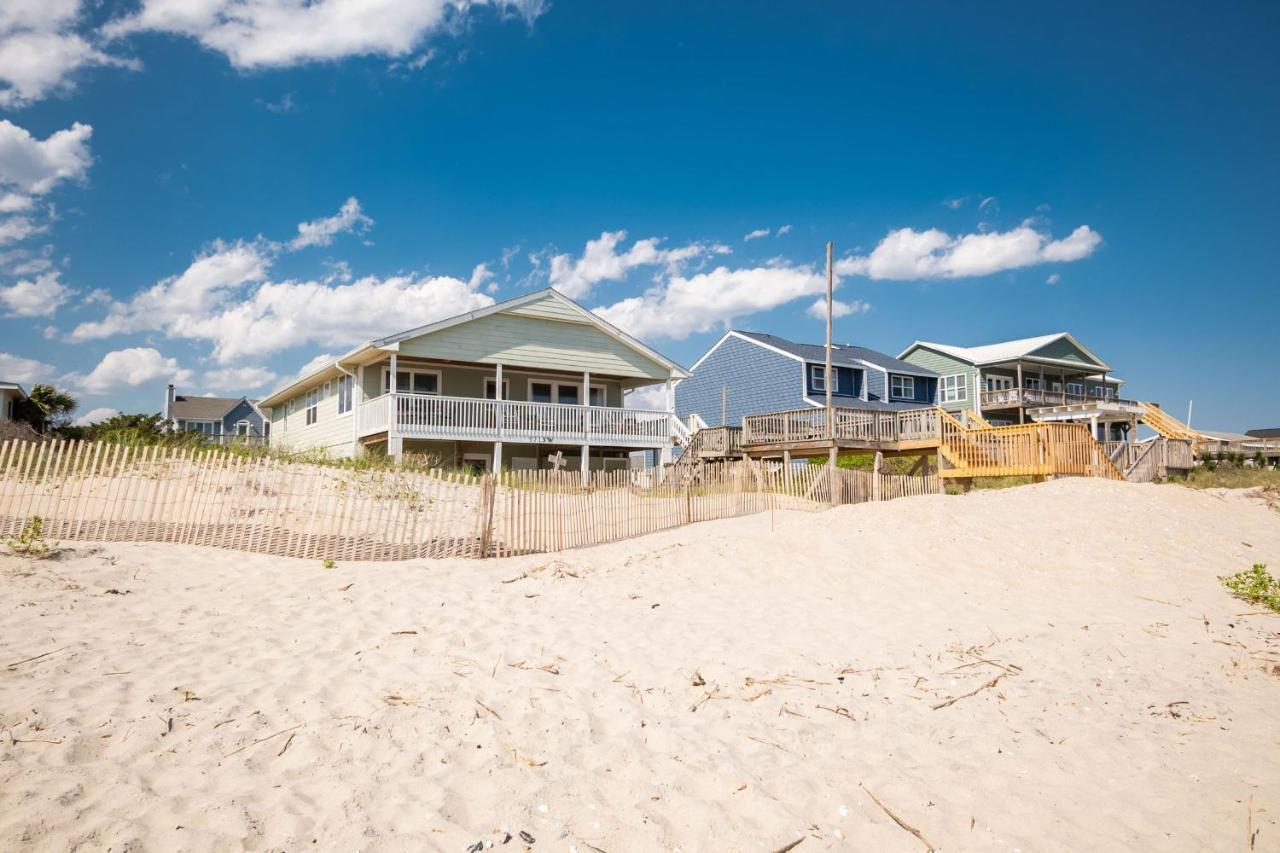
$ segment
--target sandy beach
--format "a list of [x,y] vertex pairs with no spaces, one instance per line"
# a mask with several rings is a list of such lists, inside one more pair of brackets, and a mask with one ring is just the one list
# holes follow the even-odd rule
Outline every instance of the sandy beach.
[[479,842],[499,850],[637,851],[796,850],[1250,850],[1280,850],[1280,620],[1230,597],[1216,578],[1263,562],[1280,571],[1280,515],[1247,495],[1077,479],[958,497],[928,496],[813,513],[777,513],[713,522],[559,556],[337,565],[159,544],[74,545],[42,562],[0,556],[0,850],[466,850]]

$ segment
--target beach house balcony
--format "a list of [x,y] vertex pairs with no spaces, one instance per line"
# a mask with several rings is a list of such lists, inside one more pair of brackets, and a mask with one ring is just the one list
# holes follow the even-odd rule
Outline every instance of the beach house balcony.
[[1086,394],[1083,385],[1074,390],[1063,390],[1063,383],[1055,382],[1049,387],[1000,387],[982,391],[980,395],[980,404],[983,411],[1054,406],[1075,405],[1104,401],[1112,403],[1138,405],[1135,401],[1124,400],[1116,396],[1114,388],[1108,387],[1104,393],[1102,386],[1091,386],[1092,394]]
[[671,444],[673,431],[672,412],[591,405],[487,399],[416,393],[385,393],[360,404],[358,415],[358,436],[363,439],[379,435],[395,435],[405,439],[517,443],[521,444],[606,446],[639,449],[658,449]]

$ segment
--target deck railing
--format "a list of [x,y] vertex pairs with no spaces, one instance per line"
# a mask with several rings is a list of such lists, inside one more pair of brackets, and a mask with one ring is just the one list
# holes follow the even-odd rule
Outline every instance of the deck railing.
[[647,447],[659,447],[672,440],[671,413],[660,411],[517,401],[504,401],[419,394],[389,393],[365,402],[360,405],[358,428],[361,436],[393,431],[404,438],[605,445]]
[[[938,409],[924,408],[898,411],[846,408],[837,408],[833,410],[835,439],[877,443],[937,439],[939,428]],[[782,412],[748,416],[744,418],[742,440],[743,445],[776,444],[822,440],[829,437],[826,409],[821,408],[808,408]]]
[[1107,402],[1138,406],[1138,402],[1112,396],[1102,397],[1035,388],[1009,388],[1003,389],[982,391],[980,397],[983,410],[1025,406],[1029,407],[1046,406],[1077,405],[1094,402]]

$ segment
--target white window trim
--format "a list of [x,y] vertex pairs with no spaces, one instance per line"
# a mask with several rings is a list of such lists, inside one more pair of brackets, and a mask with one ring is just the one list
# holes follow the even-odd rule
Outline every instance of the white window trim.
[[[814,393],[821,393],[825,394],[825,365],[810,364],[810,385]],[[834,378],[832,385],[832,394],[840,394],[839,381],[840,376],[837,364],[832,366]],[[822,372],[824,378],[819,379],[818,375],[818,371]]]
[[1012,390],[1014,379],[1011,377],[995,375],[984,375],[985,390],[990,391]]
[[[356,406],[356,399],[355,395],[356,383],[354,376],[344,375],[334,381],[337,400],[336,405],[338,418],[344,418],[350,416],[353,412]],[[350,403],[345,411],[342,410],[342,385],[345,383],[350,383]]]
[[[968,402],[968,373],[958,373],[942,376],[939,381],[939,395],[941,403],[951,403]],[[948,389],[947,384],[948,380],[957,380],[954,388]],[[958,393],[953,397],[948,396],[948,390]]]
[[[915,377],[895,374],[890,376],[890,398],[915,400]],[[901,388],[898,392],[893,392],[893,387],[894,383],[899,383]]]
[[[236,422],[235,427],[235,436],[242,436],[246,437],[251,435],[252,424],[247,420],[242,419]],[[244,432],[240,431],[241,427],[244,427]]]
[[[492,399],[487,396],[489,383],[496,383],[496,374],[491,374],[484,377],[482,381],[482,394],[485,399]],[[503,401],[511,401],[510,388],[510,379],[505,377],[502,379],[502,397]]]
[[[390,369],[389,365],[384,365],[382,370],[383,378],[383,393],[402,393],[413,394],[418,393],[422,396],[443,396],[443,382],[442,371],[437,369],[401,366],[397,365],[397,373],[404,372],[411,374],[433,374],[436,378],[436,386],[437,390],[435,394],[420,394],[420,392],[399,392],[392,388],[389,379]],[[409,388],[413,388],[413,380],[411,375]]]
[[1086,396],[1087,387],[1082,383],[1071,382],[1066,384],[1066,393],[1071,395],[1080,396]]
[[[304,429],[308,429],[319,424],[319,406],[322,399],[322,386],[318,385],[304,393],[303,398],[303,411]],[[315,417],[313,421],[309,416],[312,409],[315,409]],[[315,395],[315,400],[314,404],[310,401],[313,394]]]
[[1024,387],[1030,390],[1042,390],[1039,377],[1024,377]]

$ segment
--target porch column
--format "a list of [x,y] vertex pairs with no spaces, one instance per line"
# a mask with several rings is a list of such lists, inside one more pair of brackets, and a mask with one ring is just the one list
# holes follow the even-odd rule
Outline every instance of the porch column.
[[587,484],[589,480],[589,469],[590,441],[592,434],[592,425],[590,407],[590,370],[584,370],[582,376],[582,388],[580,403],[582,407],[583,425],[583,433],[586,439],[581,449],[581,462],[580,466],[583,485]]
[[[674,431],[673,427],[668,423],[667,435],[661,450],[661,460],[664,467],[672,462],[673,453],[672,446]],[[669,417],[674,419],[675,413],[673,385],[670,373],[665,384],[665,407]]]
[[503,365],[499,362],[495,367],[495,418],[498,438],[494,444],[492,469],[495,474],[500,472],[502,466],[503,452],[503,441],[505,422],[503,379]]
[[393,350],[390,357],[388,384],[390,396],[387,436],[387,454],[397,460],[403,455],[403,440],[399,433],[398,426],[398,401],[396,396],[397,386],[397,352]]
[[1023,374],[1021,361],[1019,361],[1016,366],[1017,383],[1017,395],[1019,419],[1019,424],[1025,423],[1025,411],[1023,395]]
[[[980,369],[975,369],[974,373],[976,386],[973,391],[973,407],[975,412],[981,416],[983,409],[981,402],[981,394],[984,386],[982,373]],[[941,379],[939,379],[938,394],[940,406],[941,404]]]
[[1098,429],[1098,414],[1091,415],[1090,421],[1092,434],[1095,440],[1097,439]]

